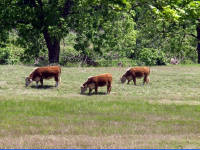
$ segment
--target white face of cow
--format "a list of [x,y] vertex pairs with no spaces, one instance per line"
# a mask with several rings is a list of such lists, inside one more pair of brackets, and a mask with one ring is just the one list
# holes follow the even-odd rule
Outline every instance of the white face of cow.
[[27,87],[32,81],[33,80],[28,77],[26,77],[25,80],[25,86]]
[[126,79],[126,78],[127,77],[123,76],[121,78],[120,77],[121,83],[125,83]]
[[85,93],[86,89],[87,91],[87,86],[81,86],[81,94]]

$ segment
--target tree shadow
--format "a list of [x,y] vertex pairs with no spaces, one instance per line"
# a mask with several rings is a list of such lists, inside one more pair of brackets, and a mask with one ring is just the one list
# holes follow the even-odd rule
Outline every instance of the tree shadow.
[[107,92],[97,92],[97,94],[94,92],[93,91],[90,95],[87,91],[86,93],[81,93],[79,94],[87,96],[98,95],[108,95]]
[[56,87],[52,85],[45,85],[41,86],[41,85],[37,87],[36,85],[31,85],[33,86],[29,86],[32,88],[37,89],[51,89]]

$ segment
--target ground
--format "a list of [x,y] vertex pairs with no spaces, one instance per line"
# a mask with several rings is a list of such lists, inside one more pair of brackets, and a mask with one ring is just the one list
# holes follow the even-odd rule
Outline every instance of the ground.
[[[53,79],[49,80],[44,80],[44,87],[36,88],[36,84],[32,83],[30,87],[25,88],[25,78],[35,68],[32,66],[18,66],[2,65],[0,68],[0,132],[0,148],[200,148],[200,65],[191,65],[157,66],[151,67],[150,81],[149,85],[142,86],[142,79],[137,79],[137,87],[132,84],[121,84],[119,80],[121,76],[127,68],[119,68],[115,67],[111,68],[70,68],[62,67],[61,83],[58,89],[54,87],[55,83]],[[99,94],[89,96],[86,94],[80,95],[80,86],[86,81],[89,76],[100,74],[101,73],[111,73],[113,76],[113,81],[112,90],[110,95],[106,95],[106,87],[99,88]]]

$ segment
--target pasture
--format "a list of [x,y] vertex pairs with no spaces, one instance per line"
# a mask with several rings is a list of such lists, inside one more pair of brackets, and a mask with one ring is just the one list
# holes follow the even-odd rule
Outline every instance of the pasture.
[[[200,148],[200,65],[195,65],[157,66],[151,67],[150,81],[149,85],[142,86],[142,79],[137,79],[137,86],[134,86],[132,81],[129,85],[120,83],[119,79],[127,68],[107,67],[109,68],[70,68],[62,67],[61,83],[58,88],[54,88],[55,82],[53,79],[49,80],[44,80],[44,87],[36,88],[35,81],[26,89],[24,79],[33,70],[34,66],[8,65],[0,65],[0,76],[0,148]],[[99,94],[88,96],[87,94],[81,95],[80,90],[81,84],[86,81],[88,76],[96,75],[102,73],[111,73],[113,76],[112,90],[110,95],[106,95],[106,87],[99,88]]]

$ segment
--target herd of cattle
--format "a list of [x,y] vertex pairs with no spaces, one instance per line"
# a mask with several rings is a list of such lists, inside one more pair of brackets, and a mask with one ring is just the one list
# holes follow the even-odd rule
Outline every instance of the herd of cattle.
[[[49,79],[54,78],[56,82],[56,87],[59,85],[61,72],[61,67],[59,66],[48,66],[46,67],[39,67],[34,70],[27,78],[26,76],[25,82],[26,88],[33,80],[34,82],[35,80],[37,88],[40,81],[41,85],[42,87],[43,85],[43,79]],[[99,92],[98,91],[98,87],[107,86],[107,91],[108,95],[111,91],[112,83],[112,75],[109,73],[104,73],[106,74],[102,74],[95,76],[89,77],[85,83],[81,86],[81,94],[83,94],[89,87],[89,94],[91,94],[92,90],[95,89],[95,93]],[[128,85],[130,81],[133,80],[135,86],[136,84],[136,78],[140,78],[144,77],[143,84],[148,83],[149,81],[150,68],[148,67],[134,67],[130,68],[124,73],[120,79],[122,83],[125,83],[127,79],[128,83],[127,81]]]

